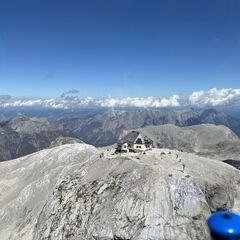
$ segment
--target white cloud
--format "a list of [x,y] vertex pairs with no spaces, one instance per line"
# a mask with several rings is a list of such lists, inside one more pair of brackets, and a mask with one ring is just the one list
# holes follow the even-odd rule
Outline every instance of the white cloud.
[[146,97],[147,98],[139,97],[133,98],[127,97],[129,98],[124,98],[120,99],[116,98],[105,99],[96,101],[96,104],[103,107],[167,107],[180,106],[179,101],[180,97],[178,95],[174,95],[169,98],[165,98],[161,99],[162,98]]
[[235,103],[239,101],[240,103],[240,89],[231,89],[233,88],[225,89],[220,89],[214,88],[208,91],[203,91],[193,92],[189,97],[189,101],[190,105],[203,106],[217,106],[230,105]]
[[[144,97],[111,98],[99,99],[94,98],[90,97],[79,99],[77,95],[79,91],[73,90],[66,93],[59,98],[41,99],[18,99],[11,97],[7,95],[0,95],[0,107],[40,107],[60,109],[78,108],[85,107],[141,107],[145,108],[148,107],[150,108],[173,107],[183,106],[184,100],[177,95],[173,95],[168,98]],[[239,102],[240,104],[240,89],[220,89],[214,88],[207,91],[196,91],[189,95],[188,100],[188,106],[197,106],[201,107],[210,106],[217,106],[230,105]]]
[[114,98],[100,99],[96,99],[89,97],[83,99],[75,98],[77,97],[72,98],[66,97],[68,98],[50,99],[14,99],[14,98],[3,100],[5,101],[0,102],[0,106],[5,107],[36,107],[61,108],[65,109],[72,108],[86,107],[90,106],[109,107],[169,107],[180,106],[179,99],[180,99],[178,95],[174,95],[169,98],[158,98],[150,97],[142,98],[144,97],[129,98],[131,97],[125,98]]

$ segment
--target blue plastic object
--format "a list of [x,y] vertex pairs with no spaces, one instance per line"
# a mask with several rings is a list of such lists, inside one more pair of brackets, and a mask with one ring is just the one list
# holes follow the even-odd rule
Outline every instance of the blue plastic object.
[[239,240],[240,238],[240,215],[234,213],[229,211],[221,211],[223,212],[219,212],[215,213],[208,218],[207,223],[213,240]]

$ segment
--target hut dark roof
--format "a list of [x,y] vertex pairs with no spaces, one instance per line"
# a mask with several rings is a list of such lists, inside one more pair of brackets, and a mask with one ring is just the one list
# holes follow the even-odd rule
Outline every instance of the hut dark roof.
[[[140,133],[141,132],[135,131],[131,131],[133,132],[130,132],[125,136],[121,139],[119,143],[121,144],[128,143],[132,143],[130,144],[134,143]],[[152,140],[145,136],[143,136],[144,141],[143,144],[152,144]],[[142,143],[141,141],[140,145]]]
[[134,143],[134,142],[138,136],[139,134],[139,132],[135,131],[133,131],[129,133],[120,140],[120,143],[123,143],[121,144],[126,143]]
[[153,142],[151,139],[145,136],[144,137],[144,143],[147,144],[152,144]]

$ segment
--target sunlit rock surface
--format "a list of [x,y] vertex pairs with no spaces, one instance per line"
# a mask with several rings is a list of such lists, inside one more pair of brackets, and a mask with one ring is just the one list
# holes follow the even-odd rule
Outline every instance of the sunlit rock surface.
[[59,137],[57,138],[53,141],[51,143],[49,147],[50,148],[56,147],[67,144],[83,143],[84,142],[79,139],[71,137]]
[[205,221],[211,212],[222,209],[238,209],[239,200],[237,187],[240,179],[238,170],[224,163],[186,153],[165,149],[155,149],[146,153],[114,155],[112,151],[98,150],[90,145],[82,144],[69,144],[36,153],[16,160],[0,163],[0,240],[33,240],[44,239],[97,240],[132,239],[140,240],[181,239],[185,240],[196,239],[209,239]]

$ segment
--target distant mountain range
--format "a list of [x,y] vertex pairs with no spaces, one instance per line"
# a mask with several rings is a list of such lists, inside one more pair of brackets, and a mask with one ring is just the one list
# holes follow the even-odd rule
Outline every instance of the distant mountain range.
[[189,110],[171,110],[167,109],[163,110],[142,110],[127,110],[107,111],[87,116],[83,118],[66,118],[58,121],[63,128],[73,132],[76,136],[85,142],[97,146],[104,146],[111,145],[117,142],[122,131],[128,129],[141,128],[146,126],[155,125],[172,124],[178,126],[187,126],[210,123],[211,124],[222,125],[226,126],[239,136],[240,136],[240,119],[224,114],[213,109],[201,110],[187,109]]
[[[153,125],[154,126],[166,124],[171,124],[182,127],[209,123],[219,125],[223,125],[229,128],[240,137],[240,120],[237,118],[214,109],[201,110],[197,109],[133,109],[104,111],[96,110],[87,110],[75,112],[71,111],[63,112],[58,110],[56,116],[52,110],[48,118],[39,117],[42,112],[32,111],[27,112],[31,116],[24,116],[12,117],[4,112],[2,112],[0,120],[0,161],[11,159],[23,156],[49,147],[54,140],[59,137],[74,137],[94,146],[101,147],[111,145],[117,142],[120,136],[124,130],[139,128]],[[48,116],[47,109],[43,115]],[[15,112],[10,113],[14,116]]]
[[0,125],[0,161],[17,158],[40,150],[46,148],[50,146],[52,141],[61,136],[68,136],[70,135],[66,129],[62,129],[57,123],[48,121],[46,118],[40,118],[32,117],[34,118],[26,117],[18,117],[6,121],[2,121]]

